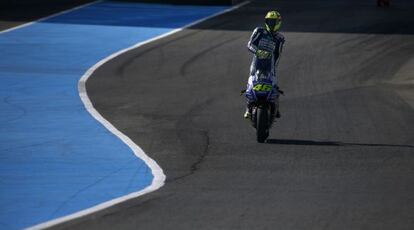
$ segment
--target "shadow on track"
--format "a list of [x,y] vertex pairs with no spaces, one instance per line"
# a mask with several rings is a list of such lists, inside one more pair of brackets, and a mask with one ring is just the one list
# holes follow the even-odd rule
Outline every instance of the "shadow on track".
[[297,145],[318,146],[358,146],[379,147],[397,147],[414,148],[414,146],[410,145],[404,145],[384,144],[377,144],[357,143],[348,143],[332,141],[319,141],[307,140],[287,139],[269,139],[265,142],[269,144],[290,145]]

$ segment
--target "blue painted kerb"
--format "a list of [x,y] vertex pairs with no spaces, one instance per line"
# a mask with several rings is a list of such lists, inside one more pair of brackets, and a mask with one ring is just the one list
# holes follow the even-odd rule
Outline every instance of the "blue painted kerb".
[[80,77],[94,64],[115,52],[185,25],[223,10],[226,7],[206,7],[104,2],[91,5],[23,28],[0,34],[0,187],[0,229],[18,229],[28,227],[82,210],[98,204],[142,189],[151,184],[153,177],[149,168],[142,160],[138,159],[124,143],[107,130],[86,111],[79,97],[77,86]]

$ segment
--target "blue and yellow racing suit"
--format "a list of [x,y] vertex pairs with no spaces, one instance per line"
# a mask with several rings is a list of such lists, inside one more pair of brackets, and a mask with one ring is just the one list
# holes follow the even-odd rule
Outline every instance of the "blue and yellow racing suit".
[[247,108],[249,112],[250,110],[251,98],[248,97],[250,91],[253,87],[252,83],[256,73],[256,70],[259,70],[263,72],[269,72],[271,77],[274,88],[274,93],[272,98],[272,102],[276,104],[276,108],[278,108],[278,88],[277,84],[276,71],[276,67],[280,58],[283,46],[285,41],[284,37],[280,32],[272,33],[261,27],[257,27],[253,32],[249,41],[247,45],[248,48],[254,55],[250,68],[250,75],[248,81],[246,93],[247,99]]

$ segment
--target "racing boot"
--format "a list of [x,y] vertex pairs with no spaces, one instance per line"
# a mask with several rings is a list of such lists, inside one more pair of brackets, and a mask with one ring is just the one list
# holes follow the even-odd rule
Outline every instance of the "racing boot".
[[252,115],[250,110],[248,109],[250,108],[246,108],[246,110],[244,114],[244,118],[247,119],[251,119],[251,115]]
[[275,103],[275,109],[276,111],[275,118],[280,118],[281,116],[279,106],[279,97],[277,97]]
[[251,119],[252,115],[252,109],[250,103],[247,103],[246,110],[244,114],[244,118],[247,119]]

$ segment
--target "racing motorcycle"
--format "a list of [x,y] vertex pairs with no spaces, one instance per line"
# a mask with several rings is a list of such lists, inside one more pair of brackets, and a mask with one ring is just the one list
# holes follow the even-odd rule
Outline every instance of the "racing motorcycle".
[[245,93],[248,100],[252,102],[252,115],[250,119],[252,125],[256,130],[256,138],[259,143],[263,143],[267,139],[269,135],[269,131],[271,127],[274,122],[275,112],[276,110],[275,105],[272,101],[279,94],[277,93],[283,94],[283,91],[274,86],[270,76],[270,72],[263,72],[258,70],[255,74],[250,85],[247,90],[242,90],[241,94]]

